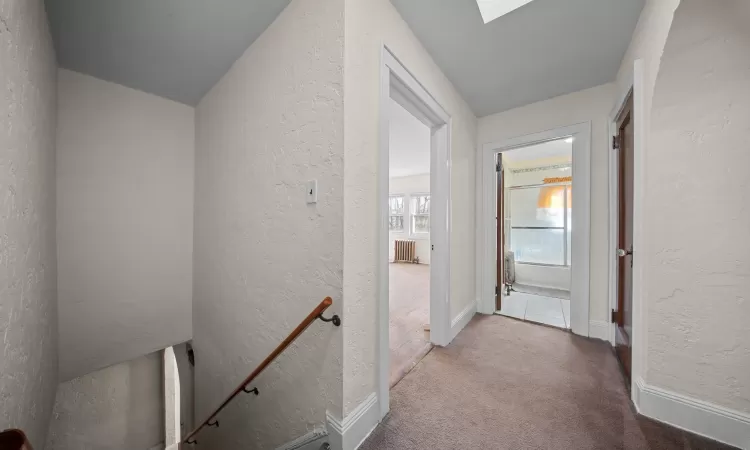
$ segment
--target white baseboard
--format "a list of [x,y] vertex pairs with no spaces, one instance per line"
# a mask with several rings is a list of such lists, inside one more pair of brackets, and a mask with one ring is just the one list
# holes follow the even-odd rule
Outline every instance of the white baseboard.
[[324,427],[316,428],[315,429],[298,438],[279,447],[275,450],[319,450],[324,443],[328,441],[328,433]]
[[613,327],[611,323],[602,321],[595,321],[593,320],[589,322],[589,337],[591,338],[600,339],[612,343],[613,341]]
[[477,302],[479,301],[475,301],[470,304],[453,319],[451,323],[450,341],[452,341],[458,334],[471,320],[477,312]]
[[377,397],[373,392],[342,421],[327,413],[327,425],[330,445],[332,450],[356,450],[375,428],[378,424],[380,419]]
[[634,402],[639,413],[645,416],[670,425],[726,444],[741,448],[750,448],[750,414],[733,410],[645,384],[644,379],[638,379],[634,384]]

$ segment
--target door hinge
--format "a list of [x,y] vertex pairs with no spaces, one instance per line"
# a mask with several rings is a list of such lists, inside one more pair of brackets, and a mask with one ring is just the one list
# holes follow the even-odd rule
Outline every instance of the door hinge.
[[613,137],[613,141],[612,146],[613,150],[618,150],[619,148],[619,137],[620,136],[616,135],[614,136]]
[[434,251],[434,244],[431,244],[431,250]]
[[496,162],[496,172],[501,172],[502,170],[502,165],[499,161],[497,164]]
[[495,294],[496,296],[500,296],[502,293],[502,287],[500,286],[496,286],[495,290]]
[[612,308],[611,315],[611,323],[616,323],[617,321],[617,311],[616,311],[613,309]]

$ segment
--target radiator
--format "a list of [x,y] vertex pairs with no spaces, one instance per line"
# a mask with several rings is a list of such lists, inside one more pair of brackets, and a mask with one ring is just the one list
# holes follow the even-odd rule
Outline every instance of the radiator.
[[416,242],[413,240],[395,240],[394,257],[394,262],[405,262],[414,263],[418,262],[416,255]]

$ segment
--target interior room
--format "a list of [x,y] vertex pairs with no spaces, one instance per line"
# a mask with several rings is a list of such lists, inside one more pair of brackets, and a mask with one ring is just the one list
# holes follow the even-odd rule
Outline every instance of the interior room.
[[414,367],[432,348],[429,335],[430,301],[430,129],[395,101],[390,100],[389,120],[389,325],[390,371],[390,386],[394,385]]
[[424,449],[750,449],[750,209],[747,205],[750,103],[750,0],[281,0],[265,1],[1,0],[0,5],[0,283],[0,450]]
[[498,314],[527,321],[566,329],[570,329],[570,298],[572,251],[571,229],[572,223],[572,136],[511,150],[498,155],[500,173],[499,194],[502,198],[498,205],[504,219],[502,235],[498,241],[503,249],[503,284]]

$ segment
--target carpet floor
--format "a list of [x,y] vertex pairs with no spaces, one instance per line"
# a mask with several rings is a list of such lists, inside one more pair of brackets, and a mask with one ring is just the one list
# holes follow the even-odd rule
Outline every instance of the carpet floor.
[[424,328],[429,322],[430,266],[421,264],[391,263],[389,267],[389,338],[390,360],[390,386],[394,386],[400,380],[430,351],[432,345],[429,341],[429,332],[425,332]]
[[611,349],[606,343],[575,336],[565,331],[496,316],[476,316],[449,347],[434,349],[391,390],[391,412],[362,445],[361,450],[460,449],[723,449],[727,447],[636,415],[631,406],[621,371]]

